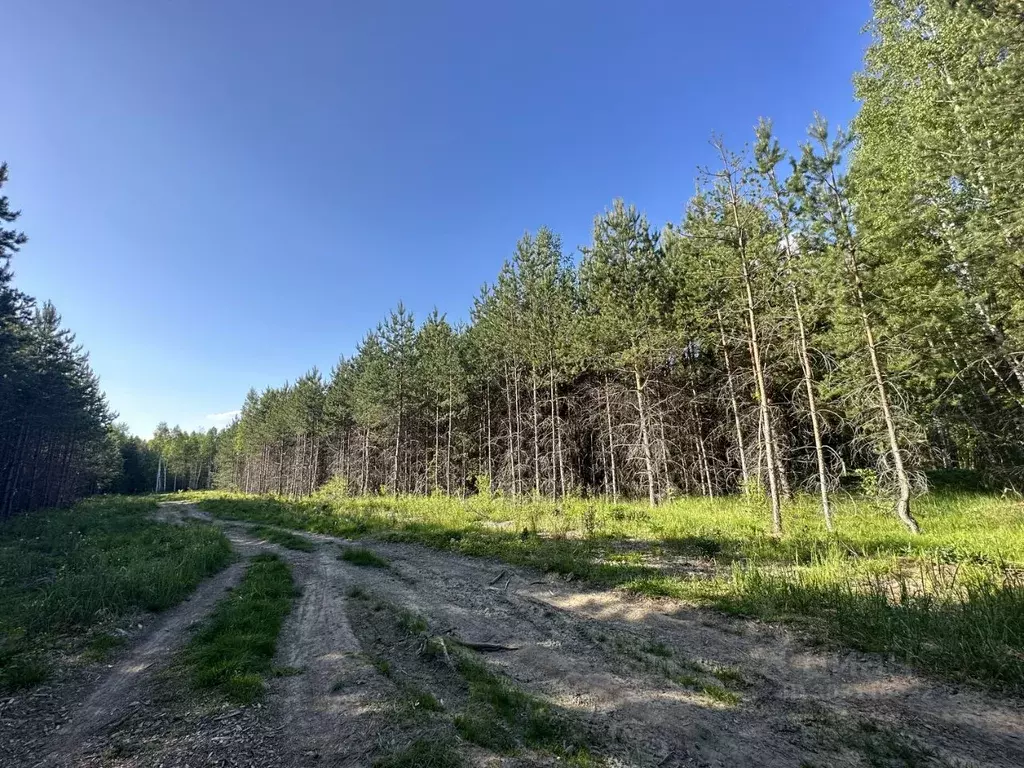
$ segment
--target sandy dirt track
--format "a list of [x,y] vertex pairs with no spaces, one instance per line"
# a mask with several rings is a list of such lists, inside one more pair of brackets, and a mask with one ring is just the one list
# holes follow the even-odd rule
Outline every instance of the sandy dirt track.
[[[590,588],[549,575],[411,545],[360,541],[390,562],[390,568],[360,568],[338,559],[340,540],[308,534],[317,547],[310,553],[286,550],[254,537],[245,524],[214,521],[190,504],[163,504],[158,514],[172,523],[193,517],[222,526],[243,559],[200,587],[190,600],[156,618],[109,667],[98,665],[59,679],[35,692],[0,701],[0,764],[14,766],[368,766],[394,742],[393,683],[380,675],[368,657],[396,650],[366,621],[365,608],[349,596],[356,587],[428,619],[431,634],[516,648],[485,657],[521,687],[552,702],[590,734],[595,753],[611,766],[859,766],[875,765],[1024,766],[1024,708],[1019,701],[929,679],[875,657],[815,649],[789,630],[664,601]],[[270,550],[290,561],[300,594],[280,639],[277,664],[297,672],[274,678],[261,707],[216,708],[195,700],[166,669],[190,630],[240,576],[247,557]],[[727,705],[692,685],[679,684],[677,672],[692,669],[720,673],[724,688],[739,696],[739,704]],[[504,758],[467,747],[469,762],[481,765],[549,765],[555,758],[526,754]],[[420,673],[399,666],[398,675]]]

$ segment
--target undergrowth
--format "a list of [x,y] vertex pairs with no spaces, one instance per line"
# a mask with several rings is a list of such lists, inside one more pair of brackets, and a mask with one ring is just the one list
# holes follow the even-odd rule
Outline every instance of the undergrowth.
[[154,521],[149,514],[155,507],[153,499],[105,497],[85,501],[70,509],[38,511],[0,523],[0,686],[10,688],[28,687],[43,681],[50,671],[52,650],[59,649],[74,654],[84,649],[87,659],[102,659],[117,643],[105,631],[124,617],[140,611],[161,611],[182,601],[202,580],[224,567],[232,559],[230,543],[215,527],[198,523],[175,525]]

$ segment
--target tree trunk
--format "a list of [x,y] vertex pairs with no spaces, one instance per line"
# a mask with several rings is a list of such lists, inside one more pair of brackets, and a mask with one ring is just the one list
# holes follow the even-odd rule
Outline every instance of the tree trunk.
[[17,490],[17,483],[15,479],[17,473],[20,468],[21,460],[21,456],[28,431],[28,425],[23,423],[19,431],[19,436],[16,447],[11,456],[11,461],[6,480],[4,484],[5,497],[2,509],[4,517],[8,517],[13,513],[14,507],[14,501]]
[[723,357],[726,370],[727,386],[730,399],[730,406],[733,416],[734,426],[739,457],[744,494],[749,493],[749,472],[746,457],[746,451],[741,423],[735,386],[721,311],[720,308],[717,312],[720,333],[723,350]]
[[614,439],[611,412],[611,394],[607,374],[605,377],[605,390],[606,410],[610,463],[611,489],[613,502],[617,502],[617,486]]
[[668,459],[668,444],[666,440],[664,414],[660,412],[658,417],[659,435],[659,449],[660,467],[664,481],[664,488],[671,489],[671,482]]
[[769,417],[771,421],[771,435],[773,442],[773,452],[776,468],[776,475],[778,479],[780,498],[787,501],[792,500],[793,496],[780,439],[780,435],[784,432],[778,428],[776,423],[778,416],[777,410],[769,407]]
[[770,417],[770,405],[765,378],[757,329],[751,277],[747,260],[745,240],[741,226],[734,191],[732,206],[737,233],[741,262],[741,272],[745,290],[749,338],[752,364],[754,371],[765,457],[766,473],[768,481],[772,520],[772,531],[775,536],[781,536],[782,530],[781,501],[774,450],[774,442]]
[[743,256],[742,269],[746,290],[751,359],[754,371],[764,458],[772,515],[772,531],[775,536],[780,536],[782,532],[781,501],[778,483],[768,397],[761,359],[760,347],[757,334],[753,298],[746,260]]
[[368,428],[364,430],[364,438],[362,470],[362,494],[367,496],[368,492],[369,472],[369,430]]
[[398,418],[395,442],[394,459],[393,480],[392,491],[396,496],[398,493],[400,455],[401,439],[403,415],[403,383],[400,378],[399,385],[399,399]]
[[434,424],[435,430],[434,453],[434,465],[433,490],[437,490],[439,485],[439,467],[440,443],[439,438],[440,414],[439,403],[435,403],[435,420]]
[[714,498],[715,494],[705,440],[699,412],[696,405],[696,398],[697,396],[695,388],[691,386],[691,394],[694,400],[692,408],[695,426],[698,451],[698,456],[706,481],[707,492],[706,495],[710,498]]
[[516,478],[516,451],[515,430],[513,418],[511,383],[509,376],[507,363],[505,367],[506,387],[505,387],[508,417],[509,435],[509,456],[511,475],[511,494],[514,499],[517,493]]
[[638,369],[634,369],[635,391],[639,416],[640,440],[645,465],[647,480],[648,498],[650,506],[656,506],[654,467],[652,454],[648,431],[647,416],[643,393],[644,385]]
[[487,444],[486,448],[487,456],[487,468],[488,482],[493,485],[495,481],[493,473],[492,438],[491,428],[492,430],[491,402],[490,393],[490,383],[488,382],[486,389],[486,407],[487,411],[486,418],[487,422],[486,427],[486,434]]
[[449,377],[448,410],[448,419],[446,441],[446,494],[451,496],[451,452],[452,438],[453,416],[453,382],[451,377]]
[[521,410],[518,366],[514,358],[513,360],[514,400],[516,425],[515,426],[515,441],[516,467],[517,471],[514,477],[514,483],[517,489],[516,495],[521,495],[523,489],[522,475],[522,415]]
[[533,428],[534,458],[535,462],[534,467],[534,493],[536,498],[540,498],[540,463],[539,416],[537,382],[537,378],[535,369],[531,369],[532,397],[533,414],[532,412]]
[[920,527],[910,511],[911,488],[908,474],[905,468],[889,400],[887,387],[877,352],[873,329],[867,311],[859,274],[854,274],[858,304],[865,333],[866,341],[887,434],[894,469],[897,478],[898,492],[896,511],[897,516],[912,533],[920,533]]
[[878,392],[880,406],[883,416],[898,488],[898,497],[895,511],[898,518],[913,533],[920,533],[920,527],[910,511],[911,486],[900,448],[895,423],[890,404],[887,385],[877,351],[874,330],[869,317],[854,238],[854,228],[846,216],[834,171],[831,174],[831,189],[836,203],[841,213],[847,244],[846,250],[847,266],[852,278],[858,308],[863,326],[873,374]]
[[551,485],[551,495],[553,500],[558,498],[558,488],[557,469],[559,465],[559,446],[557,434],[557,404],[554,383],[554,370],[552,366],[549,370],[549,397],[551,428],[551,443],[549,472]]
[[816,398],[812,381],[812,373],[805,327],[800,302],[794,285],[792,291],[800,344],[800,354],[804,383],[812,426],[819,480],[819,489],[821,501],[821,507],[827,530],[831,532],[834,528],[828,490],[827,470],[825,461],[820,424],[816,403]]

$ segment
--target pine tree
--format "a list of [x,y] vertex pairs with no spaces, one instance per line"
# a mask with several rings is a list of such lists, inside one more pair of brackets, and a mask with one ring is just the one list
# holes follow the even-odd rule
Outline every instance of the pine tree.
[[645,217],[634,208],[617,199],[611,209],[595,219],[592,244],[585,249],[580,269],[581,298],[589,344],[586,356],[597,369],[629,379],[635,401],[639,445],[648,500],[652,506],[657,503],[659,479],[654,460],[650,394],[651,380],[664,363],[673,342],[668,326],[673,299],[664,256],[657,233],[652,230]]
[[919,532],[919,526],[909,510],[912,490],[891,393],[891,378],[883,359],[881,347],[884,341],[879,335],[879,313],[875,311],[871,297],[877,295],[878,271],[872,276],[863,252],[849,193],[848,178],[841,166],[843,153],[850,145],[850,136],[840,131],[831,139],[827,123],[819,117],[809,130],[810,140],[804,146],[799,166],[802,182],[797,188],[803,195],[803,208],[809,228],[819,238],[819,247],[835,251],[845,276],[846,293],[863,333],[863,345],[867,355],[876,395],[874,404],[881,416],[882,428],[892,475],[897,489],[896,515],[911,532]]
[[903,255],[903,268],[919,274],[916,293],[905,298],[918,303],[903,310],[903,343],[915,356],[913,386],[943,462],[990,469],[1018,464],[1024,424],[1024,284],[1021,254],[1024,249],[1024,213],[1019,202],[1024,194],[1024,107],[1017,95],[1024,72],[1024,32],[1019,2],[1004,0],[983,3],[934,0],[911,4],[877,0],[870,29],[874,41],[866,54],[865,69],[855,80],[862,107],[855,124],[859,139],[850,166],[858,225],[871,252]]
[[754,154],[756,169],[763,182],[766,195],[765,205],[775,218],[778,227],[780,256],[783,260],[780,277],[787,283],[792,300],[796,328],[797,348],[813,440],[822,513],[828,530],[834,530],[829,495],[829,475],[822,435],[822,420],[817,402],[816,385],[809,342],[809,330],[805,320],[805,300],[800,291],[806,284],[806,270],[801,262],[798,233],[796,229],[797,214],[796,206],[778,176],[777,168],[784,158],[781,148],[773,136],[770,121],[761,121],[757,127]]

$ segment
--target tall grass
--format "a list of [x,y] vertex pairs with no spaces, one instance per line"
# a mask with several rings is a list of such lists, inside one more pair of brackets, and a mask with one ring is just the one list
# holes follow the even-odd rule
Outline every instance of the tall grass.
[[976,680],[996,686],[1021,689],[1024,678],[1024,587],[1019,574],[971,566],[949,573],[943,564],[921,564],[921,575],[900,574],[890,577],[878,574],[859,579],[853,574],[825,574],[802,568],[788,573],[755,567],[737,569],[732,587],[718,602],[731,610],[771,619],[803,617],[828,640],[843,643],[864,651],[892,654],[916,666],[963,680]]
[[41,681],[46,671],[46,651],[56,644],[73,648],[86,640],[90,632],[138,610],[160,611],[182,601],[202,579],[222,568],[231,558],[230,543],[213,526],[194,524],[179,526],[156,522],[148,514],[156,505],[149,499],[103,498],[83,502],[71,509],[35,512],[0,523],[0,683],[12,688]]
[[925,533],[909,535],[880,500],[846,497],[835,501],[836,533],[827,533],[812,498],[799,498],[786,509],[786,534],[781,538],[769,536],[766,509],[748,498],[678,499],[652,509],[644,505],[580,499],[521,501],[477,496],[466,500],[411,496],[354,498],[324,493],[301,501],[216,494],[205,496],[202,505],[213,513],[349,537],[372,535],[531,566],[645,594],[670,596],[765,619],[800,622],[824,641],[896,656],[922,669],[999,688],[1024,691],[1024,504],[985,494],[936,493],[917,499],[915,511]]

